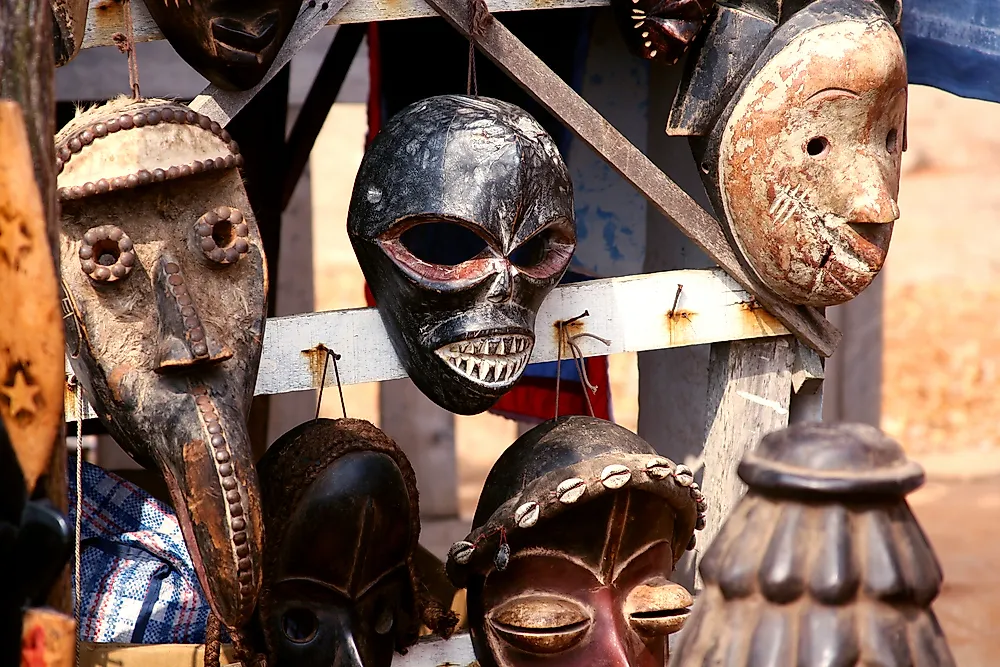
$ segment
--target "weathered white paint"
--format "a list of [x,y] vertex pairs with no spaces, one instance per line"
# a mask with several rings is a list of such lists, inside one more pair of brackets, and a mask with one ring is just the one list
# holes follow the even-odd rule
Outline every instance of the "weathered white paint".
[[392,663],[393,667],[471,667],[476,660],[469,634],[458,634],[447,640],[443,640],[436,638],[419,642],[408,650],[407,654],[403,656],[397,655],[393,657]]
[[[431,16],[438,15],[422,0],[350,0],[346,6],[332,18],[329,24],[361,23]],[[124,32],[121,3],[104,0],[91,0],[83,48],[113,45],[112,36],[117,32]],[[609,4],[609,0],[488,0],[488,6],[492,12],[601,6]],[[135,40],[141,42],[164,39],[142,2],[133,2],[132,12]],[[321,7],[322,3],[316,2],[317,7]]]
[[[589,316],[572,325],[571,334],[588,333],[610,341],[610,345],[586,336],[576,340],[585,357],[783,335],[789,331],[765,310],[753,306],[749,295],[720,269],[674,271],[592,281],[557,287],[542,304],[536,324],[536,342],[531,358],[532,363],[557,360],[557,324],[589,311]],[[341,310],[268,319],[255,394],[277,394],[319,388],[326,355],[316,349],[321,344],[343,356],[337,365],[342,385],[387,381],[407,376],[395,354],[377,310],[370,308]],[[327,368],[326,387],[337,386],[332,361]],[[667,317],[674,305],[678,284],[683,286],[672,318]],[[73,403],[67,399],[66,419],[74,419]],[[568,358],[569,351],[564,349],[563,358]]]

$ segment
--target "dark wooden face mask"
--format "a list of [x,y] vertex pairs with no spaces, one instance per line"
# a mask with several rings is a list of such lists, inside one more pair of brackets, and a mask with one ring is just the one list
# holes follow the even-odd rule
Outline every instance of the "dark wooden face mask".
[[163,473],[199,577],[212,608],[228,628],[238,628],[249,618],[255,606],[260,578],[261,529],[258,490],[246,425],[260,354],[266,310],[266,270],[259,234],[241,179],[239,149],[221,127],[178,104],[153,101],[113,103],[78,116],[57,138],[59,196],[62,202],[61,269],[66,308],[66,344],[74,372],[109,433],[136,460]]
[[732,243],[747,266],[770,288],[791,303],[821,307],[849,301],[870,285],[884,264],[895,219],[900,215],[897,203],[907,101],[907,64],[898,31],[898,7],[890,0],[817,0],[801,9],[781,2],[768,13],[768,2],[746,2],[719,8],[698,54],[692,58],[672,109],[668,132],[696,137],[691,141],[708,191]]
[[183,59],[207,79],[221,88],[229,90],[247,90],[258,84],[270,68],[294,23],[303,0],[144,0],[148,10],[167,39]]
[[322,420],[308,422],[281,436],[259,463],[268,543],[265,554],[264,586],[261,597],[260,621],[273,664],[295,667],[389,667],[395,650],[402,650],[416,640],[420,618],[413,564],[419,529],[415,478],[406,457],[386,435],[368,422],[348,419]]
[[931,547],[904,498],[924,482],[922,467],[907,459],[900,445],[867,424],[798,424],[765,437],[755,452],[745,456],[738,473],[750,488],[706,553],[701,565],[704,587],[670,664],[679,667],[702,667],[725,655],[726,663],[751,666],[774,665],[777,655],[783,664],[816,665],[955,666],[954,660],[931,606],[941,588],[942,572]]
[[657,455],[647,443],[614,423],[587,417],[566,417],[544,423],[521,437],[498,460],[485,484],[471,534],[451,548],[447,568],[454,584],[468,587],[469,622],[478,661],[487,667],[509,667],[540,664],[662,666],[666,657],[666,637],[682,628],[692,601],[688,592],[668,579],[684,550],[694,546],[693,531],[704,523],[704,500],[689,470]]
[[397,354],[414,383],[437,404],[461,415],[485,411],[513,386],[527,364],[534,344],[534,323],[540,304],[566,271],[576,244],[572,188],[568,171],[551,137],[525,111],[496,99],[441,95],[423,100],[395,115],[377,137],[364,157],[356,181],[348,217],[348,233]]

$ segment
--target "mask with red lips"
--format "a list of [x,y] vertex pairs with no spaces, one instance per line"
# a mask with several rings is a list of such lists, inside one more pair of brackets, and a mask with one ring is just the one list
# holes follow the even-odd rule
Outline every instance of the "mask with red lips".
[[[748,74],[733,78],[733,56],[718,62],[728,73],[725,79],[705,73],[710,51],[733,50],[728,39],[738,32],[733,25],[747,23],[741,34],[767,33],[766,21],[756,16],[746,18],[735,8],[723,9],[710,32],[700,60],[696,59],[680,92],[670,123],[674,128],[705,98],[704,84],[722,86],[719,95],[732,97],[715,105],[725,107],[711,129],[685,127],[681,134],[706,134],[692,143],[708,190],[738,252],[760,280],[790,303],[822,307],[843,303],[855,297],[873,281],[886,259],[894,221],[900,216],[897,205],[907,100],[907,67],[902,42],[884,8],[872,0],[818,0],[784,20],[757,45],[740,45],[748,54],[759,48],[759,56],[747,58]],[[688,115],[687,120],[705,115],[701,111]]]
[[458,414],[477,414],[492,406],[519,378],[533,350],[535,320],[539,306],[567,269],[576,243],[572,186],[568,171],[551,137],[522,109],[495,99],[440,95],[413,104],[391,119],[366,153],[357,176],[348,218],[348,233],[398,357],[417,386],[438,405]]

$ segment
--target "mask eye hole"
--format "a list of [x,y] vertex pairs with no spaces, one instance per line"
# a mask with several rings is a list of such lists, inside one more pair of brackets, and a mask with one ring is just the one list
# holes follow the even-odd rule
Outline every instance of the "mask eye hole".
[[898,130],[894,128],[887,133],[886,142],[886,149],[888,153],[895,154],[898,149]]
[[483,252],[487,245],[486,241],[471,229],[455,223],[439,221],[418,224],[404,231],[399,238],[400,242],[413,256],[425,263],[446,266],[454,266],[473,259]]
[[316,616],[312,611],[301,608],[293,608],[284,613],[281,620],[282,631],[288,639],[296,643],[306,643],[312,640],[316,635],[318,628],[318,620]]
[[506,602],[489,614],[489,623],[498,636],[513,647],[529,653],[542,654],[552,654],[568,650],[580,642],[593,624],[590,615],[584,607],[575,601],[551,596],[537,595],[517,598]]
[[829,152],[830,144],[829,140],[825,137],[821,136],[817,136],[809,140],[806,146],[806,152],[813,157],[820,157],[824,156]]
[[136,256],[132,240],[118,226],[104,225],[89,229],[85,234],[78,253],[82,270],[92,281],[100,283],[113,283],[125,277],[130,273],[136,262]]
[[218,265],[227,266],[235,263],[249,252],[249,227],[240,211],[232,207],[222,206],[201,216],[195,224],[194,229],[196,243],[205,257],[210,261]]
[[663,585],[639,585],[629,593],[626,602],[626,610],[630,624],[635,631],[644,636],[663,636],[675,633],[681,629],[689,614],[693,599],[685,588],[675,583],[667,583]]
[[512,251],[509,256],[510,261],[517,266],[524,268],[529,268],[537,266],[546,258],[552,238],[552,232],[549,230],[545,230],[530,238]]

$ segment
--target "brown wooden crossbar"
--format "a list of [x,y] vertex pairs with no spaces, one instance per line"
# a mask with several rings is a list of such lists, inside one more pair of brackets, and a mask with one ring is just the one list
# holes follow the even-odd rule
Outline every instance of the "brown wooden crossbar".
[[[834,352],[842,335],[816,308],[789,305],[745,270],[725,238],[718,221],[669,178],[518,39],[497,20],[491,18],[476,37],[476,46],[483,53],[619,173],[664,215],[805,344],[827,357]],[[465,37],[470,35],[467,0],[425,0]]]

